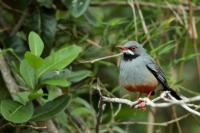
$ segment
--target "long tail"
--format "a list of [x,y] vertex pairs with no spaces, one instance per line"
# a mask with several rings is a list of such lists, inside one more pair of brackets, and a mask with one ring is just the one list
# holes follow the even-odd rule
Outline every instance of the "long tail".
[[173,89],[169,88],[167,88],[167,89],[173,97],[177,99],[177,100],[181,100],[182,99]]

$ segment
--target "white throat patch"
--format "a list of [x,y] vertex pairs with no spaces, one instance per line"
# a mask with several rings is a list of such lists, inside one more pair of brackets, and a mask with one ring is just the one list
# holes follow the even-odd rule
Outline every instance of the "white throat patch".
[[124,53],[131,54],[131,55],[135,55],[135,53],[134,52],[130,50],[126,50],[125,52],[124,50]]

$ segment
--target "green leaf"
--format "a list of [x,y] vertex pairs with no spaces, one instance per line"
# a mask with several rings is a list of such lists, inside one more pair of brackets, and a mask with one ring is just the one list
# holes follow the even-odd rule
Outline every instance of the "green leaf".
[[26,52],[25,55],[25,57],[28,62],[33,68],[37,69],[37,68],[41,67],[44,62],[44,60],[40,57],[34,55],[30,52]]
[[29,33],[28,40],[29,44],[29,48],[30,48],[32,54],[34,54],[36,56],[40,56],[42,54],[44,47],[43,41],[42,40],[38,34],[32,31]]
[[92,113],[91,109],[84,107],[77,107],[79,108],[75,108],[72,112],[73,117],[74,116],[79,116],[77,117],[84,116],[91,115],[89,116],[93,115],[93,111]]
[[25,105],[23,105],[17,102],[10,100],[2,100],[1,103],[1,113],[4,118],[9,121],[15,123],[22,123],[26,122],[30,119],[33,114],[33,106],[31,102]]
[[65,79],[61,78],[53,78],[55,79],[50,79],[42,81],[42,84],[50,85],[57,86],[66,87],[70,85],[70,82]]
[[165,47],[159,51],[158,55],[161,55],[169,52],[176,46],[174,45],[169,45]]
[[174,65],[175,64],[179,63],[183,61],[187,61],[192,59],[198,56],[200,56],[200,53],[194,53],[196,54],[191,54],[180,58],[173,61]]
[[[93,117],[95,117],[95,111],[94,111],[94,108],[87,101],[81,98],[75,98],[75,99],[74,98],[72,102],[73,102],[73,104],[77,103],[77,104],[82,105],[82,107],[86,108],[90,110],[90,113]],[[84,110],[84,113],[86,113],[88,111]],[[82,110],[82,109],[81,109]],[[78,111],[78,110],[77,111]],[[77,113],[78,113],[78,112]]]
[[49,94],[44,94],[42,90],[41,89],[36,92],[31,93],[28,97],[30,101],[31,101],[39,97],[46,96]]
[[26,91],[22,92],[20,92],[16,93],[16,97],[15,101],[16,101],[24,105],[28,103],[29,102],[29,98],[28,98],[30,94],[30,92]]
[[62,0],[63,4],[69,9],[71,13],[74,17],[78,17],[84,14],[86,11],[90,3],[90,0],[69,0],[71,1],[67,0]]
[[80,71],[72,72],[66,77],[67,79],[68,80],[72,82],[78,82],[86,78],[87,77],[91,76],[92,74],[92,72],[87,70],[82,70]]
[[34,89],[35,88],[36,80],[35,75],[35,71],[33,67],[25,60],[22,60],[20,64],[20,73],[26,83],[30,88]]
[[71,45],[71,46],[66,47],[59,50],[52,54],[46,58],[45,57],[44,64],[40,67],[42,68],[38,69],[37,73],[37,77],[39,77],[44,74],[52,70],[60,70],[64,68],[72,62],[78,55],[81,51],[81,48],[80,47],[75,45]]
[[70,97],[67,95],[63,95],[61,96],[60,96],[49,102],[48,102],[42,106],[35,109],[34,115],[33,116],[31,120],[34,121],[41,121],[49,119],[56,115],[58,113],[65,109],[68,104],[70,100]]

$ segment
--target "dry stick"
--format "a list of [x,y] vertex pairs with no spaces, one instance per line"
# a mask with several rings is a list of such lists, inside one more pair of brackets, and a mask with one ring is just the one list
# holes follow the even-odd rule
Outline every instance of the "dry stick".
[[137,18],[136,14],[135,5],[133,4],[133,0],[128,0],[128,4],[130,5],[131,9],[132,9],[134,22],[135,32],[136,41],[138,41],[138,37],[137,34],[138,36],[137,22]]
[[102,121],[102,115],[105,108],[105,105],[103,101],[103,96],[100,89],[100,82],[97,78],[97,84],[96,88],[99,93],[100,96],[98,108],[99,109],[98,112],[97,116],[96,129],[95,127],[96,133],[99,133],[101,121]]
[[[118,6],[124,6],[126,7],[130,5],[127,2],[123,1],[117,1],[119,2],[113,1],[107,1],[105,2],[93,2],[89,5],[91,6],[98,7],[103,7]],[[168,10],[170,10],[168,6],[154,3],[150,2],[138,2],[139,5],[143,7],[146,7],[154,9],[155,8],[160,8]],[[170,4],[171,5],[171,9],[176,10],[180,10],[180,5],[176,5]],[[200,6],[192,6],[194,11],[200,11]],[[183,9],[188,11],[189,10],[188,6],[184,6],[183,4]],[[136,5],[135,1],[133,4]]]
[[97,116],[96,129],[95,127],[96,133],[99,133],[101,121],[102,117],[101,119],[103,113],[104,107],[104,101],[103,103],[102,98],[100,95],[99,105],[98,110],[99,108]]
[[119,54],[116,54],[108,56],[97,58],[92,60],[84,61],[82,60],[78,62],[83,63],[91,63],[91,64],[96,62],[99,61],[106,59],[107,59],[120,56],[121,55],[123,54],[121,53],[117,53]]
[[14,78],[12,77],[11,72],[3,56],[2,50],[0,48],[0,70],[3,78],[6,84],[6,86],[13,100],[14,99],[16,98],[16,93],[19,92],[19,89],[16,83]]
[[147,125],[162,126],[168,126],[170,124],[174,123],[183,119],[189,116],[190,115],[192,114],[189,113],[187,114],[186,114],[182,116],[175,119],[169,121],[156,123],[152,123],[140,121],[135,121],[121,122],[116,122],[112,124],[121,125],[129,125],[134,124]]
[[[195,18],[193,17],[193,13],[192,0],[188,0],[189,8],[189,24],[188,28],[189,34],[193,42],[193,44],[194,50],[197,55],[198,52],[197,43],[196,39],[197,41],[198,37],[196,29]],[[196,61],[197,67],[198,77],[200,81],[200,60],[199,56],[196,56]]]
[[[175,67],[171,67],[170,71],[172,76],[172,80],[176,82],[177,82],[177,71]],[[177,55],[178,50],[178,46],[180,46],[176,43],[175,44],[174,43],[175,47],[173,51],[172,59],[175,59]],[[177,118],[177,116],[176,107],[174,106],[172,106],[172,114],[175,119]],[[176,124],[178,128],[179,133],[182,133],[182,131],[179,121],[177,121]],[[175,41],[176,42],[176,38],[174,39]]]
[[[182,108],[183,108],[189,112],[198,116],[200,116],[200,112],[198,112],[195,110],[191,108],[186,104],[183,102],[184,103],[180,104]],[[168,94],[170,98],[174,101],[179,102],[179,101],[174,98],[174,97],[169,94]],[[188,98],[187,100],[189,100]],[[192,98],[191,97],[191,99],[192,99]],[[183,100],[182,99],[182,101],[183,101]]]
[[[176,119],[177,117],[176,109],[175,106],[172,106],[172,113],[174,118]],[[176,123],[178,130],[179,133],[183,133],[182,129],[178,120]]]
[[19,127],[24,128],[24,127],[28,128],[32,128],[36,130],[40,129],[44,129],[48,128],[45,126],[41,126],[29,125],[22,125],[24,124],[20,125],[9,123],[7,123],[3,125],[0,127],[0,131],[1,130],[6,127],[8,126],[15,127]]

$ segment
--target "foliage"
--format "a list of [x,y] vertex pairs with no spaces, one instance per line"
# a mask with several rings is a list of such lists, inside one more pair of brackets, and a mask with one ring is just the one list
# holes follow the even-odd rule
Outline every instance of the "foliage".
[[[108,96],[134,99],[135,93],[131,94],[119,86],[118,81],[118,58],[103,60],[93,63],[80,63],[86,60],[90,60],[114,54],[120,52],[114,47],[123,44],[129,40],[135,40],[143,44],[147,50],[157,61],[167,76],[169,82],[173,89],[187,96],[199,95],[199,82],[196,61],[199,57],[200,53],[195,51],[193,46],[199,43],[199,37],[194,39],[190,34],[191,30],[189,25],[190,15],[186,12],[182,12],[170,7],[169,3],[179,5],[182,3],[177,0],[164,2],[160,0],[152,1],[157,6],[154,8],[148,6],[149,1],[145,0],[148,5],[130,6],[128,3],[136,1],[128,0],[113,1],[87,0],[20,0],[17,3],[13,0],[0,0],[0,35],[1,55],[3,55],[20,90],[12,100],[7,87],[2,75],[0,82],[1,86],[0,93],[0,120],[2,125],[10,123],[16,125],[12,127],[6,126],[0,129],[6,132],[14,132],[19,130],[24,133],[35,132],[41,132],[30,127],[18,128],[17,125],[36,125],[42,121],[52,120],[60,132],[81,132],[85,131],[94,132],[97,117],[99,96],[95,88],[97,79],[100,81],[103,93]],[[134,124],[125,126],[118,123],[125,121],[147,121],[149,109],[145,111],[131,109],[125,106],[118,106],[114,104],[108,104],[103,114],[103,119],[100,128],[100,132],[145,132],[148,128]],[[170,120],[169,118],[174,115],[170,109],[158,109],[155,118],[157,122]],[[181,129],[185,131],[197,132],[199,129],[198,124],[194,125],[187,120],[196,121],[190,117],[190,118],[182,120]],[[163,132],[178,132],[175,122],[167,127],[155,127],[154,131]],[[198,11],[194,10],[193,16],[196,20],[196,24],[197,36],[199,33],[199,20]],[[184,113],[181,109],[177,109],[178,117]],[[193,2],[195,8],[197,1]]]

